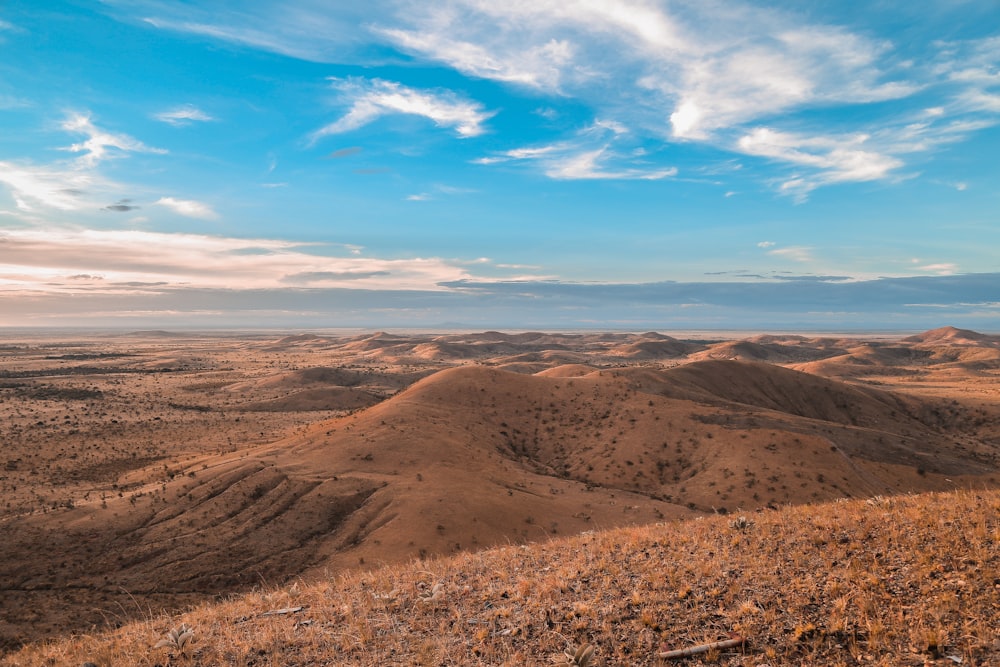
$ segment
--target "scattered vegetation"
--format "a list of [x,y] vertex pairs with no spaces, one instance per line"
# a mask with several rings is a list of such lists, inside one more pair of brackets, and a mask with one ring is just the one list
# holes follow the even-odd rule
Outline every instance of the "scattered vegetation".
[[[153,334],[95,341],[0,346],[0,654],[33,644],[0,660],[3,665],[542,665],[660,665],[678,655],[689,664],[998,664],[997,496],[992,492],[905,496],[898,493],[996,485],[1000,460],[996,371],[1000,366],[1000,338],[943,330],[897,342],[762,336],[752,343],[679,341],[657,334],[500,334],[317,336],[164,338]],[[676,519],[687,508],[707,515],[700,520],[559,539],[583,530]],[[479,365],[513,373],[445,372],[396,404],[386,399],[442,368]],[[444,562],[428,558],[492,544],[510,547]],[[874,494],[874,498],[800,510],[787,505]],[[467,463],[443,472],[417,458],[433,445],[428,460]],[[323,567],[338,574],[350,568],[379,568],[317,583]],[[453,487],[455,468],[487,483]],[[267,588],[300,573],[315,585]],[[253,589],[260,590],[216,605],[191,606]],[[310,446],[321,466],[309,469],[302,457]],[[327,541],[342,526],[339,547]]]
[[191,657],[194,640],[194,631],[186,624],[182,623],[179,627],[169,630],[164,638],[155,644],[154,648],[167,648],[173,651],[178,655],[185,657]]
[[[0,660],[5,667],[93,664],[120,667],[164,665],[163,647],[180,660],[199,665],[539,665],[556,663],[581,667],[662,665],[673,650],[710,645],[703,653],[687,652],[684,665],[912,665],[937,664],[997,665],[1000,647],[1000,491],[960,491],[788,507],[753,514],[753,530],[731,530],[731,518],[719,516],[583,535],[346,575],[335,580],[257,592],[217,604],[205,604],[179,616],[147,619],[104,634],[84,635],[27,648]],[[199,628],[198,651],[185,651],[194,625]],[[741,640],[719,642],[734,634]]]

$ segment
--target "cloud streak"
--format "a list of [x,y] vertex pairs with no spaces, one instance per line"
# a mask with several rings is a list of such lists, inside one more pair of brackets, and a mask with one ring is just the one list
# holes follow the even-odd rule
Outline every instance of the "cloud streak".
[[[125,283],[156,284],[173,289],[277,289],[295,285],[326,288],[344,286],[378,289],[439,290],[442,282],[473,279],[465,263],[434,258],[384,259],[365,257],[357,246],[343,246],[349,256],[327,256],[317,253],[326,247],[272,239],[241,239],[207,235],[128,230],[98,230],[49,227],[45,228],[0,230],[0,291],[77,292],[81,290],[120,291]],[[101,276],[100,284],[82,286],[70,278],[78,275]]]
[[178,199],[173,197],[163,197],[153,203],[155,204],[164,207],[182,216],[206,220],[214,220],[219,218],[218,214],[207,204],[193,200]]
[[354,131],[386,115],[399,114],[420,116],[433,121],[437,126],[452,128],[459,137],[465,138],[477,136],[485,132],[483,123],[495,114],[484,110],[481,104],[461,98],[451,91],[430,91],[414,89],[395,82],[373,79],[348,78],[344,79],[331,79],[331,85],[350,106],[344,116],[313,133],[310,138],[313,143],[327,136]]
[[825,184],[882,180],[904,165],[901,160],[881,152],[866,149],[870,136],[863,134],[848,136],[804,136],[776,131],[766,128],[758,128],[738,139],[738,147],[745,154],[768,158],[793,165],[812,169],[814,174],[806,176],[796,176],[781,183],[780,188],[782,192],[802,199],[811,191]]
[[37,166],[0,161],[0,183],[7,185],[18,209],[28,212],[40,207],[49,207],[64,211],[74,211],[86,208],[90,204],[87,195],[96,190],[108,190],[108,182],[91,170],[59,165],[49,166]]
[[578,132],[576,136],[568,140],[546,145],[513,149],[494,155],[474,160],[477,165],[492,165],[506,162],[538,164],[546,176],[555,180],[657,180],[675,176],[678,171],[675,167],[659,167],[635,166],[635,158],[627,158],[614,148],[628,135],[628,130],[619,123],[611,121],[597,121],[593,125]]
[[154,114],[153,117],[157,120],[161,121],[176,127],[180,127],[189,125],[193,122],[207,122],[216,120],[216,119],[200,109],[190,104],[187,104]]
[[89,114],[73,113],[61,125],[63,130],[73,133],[84,134],[87,138],[82,142],[73,144],[62,149],[69,152],[82,154],[76,159],[80,167],[94,167],[100,162],[108,159],[124,157],[129,153],[135,152],[161,154],[166,154],[167,150],[148,146],[136,139],[127,135],[108,132],[95,126]]

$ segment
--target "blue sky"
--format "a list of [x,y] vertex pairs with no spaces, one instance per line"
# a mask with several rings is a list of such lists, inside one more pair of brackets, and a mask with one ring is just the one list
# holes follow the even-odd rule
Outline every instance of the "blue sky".
[[728,329],[920,329],[948,324],[1000,331],[1000,7],[992,0],[860,3],[615,0],[516,0],[212,2],[6,0],[0,7],[0,324],[8,326],[215,326]]

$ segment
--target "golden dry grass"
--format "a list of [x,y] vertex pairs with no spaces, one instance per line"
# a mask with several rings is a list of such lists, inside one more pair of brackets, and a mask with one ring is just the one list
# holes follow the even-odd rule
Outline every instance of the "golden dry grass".
[[[337,665],[540,665],[566,659],[563,651],[588,644],[596,648],[590,665],[666,665],[657,652],[723,639],[733,632],[749,640],[743,649],[712,651],[681,663],[733,665],[1000,665],[1000,492],[993,490],[881,497],[627,528],[396,566],[322,582],[257,592],[173,616],[152,617],[104,634],[83,635],[27,648],[0,660],[7,667],[95,664],[99,666],[210,665],[272,666]],[[195,634],[184,650],[155,644],[184,622]]]

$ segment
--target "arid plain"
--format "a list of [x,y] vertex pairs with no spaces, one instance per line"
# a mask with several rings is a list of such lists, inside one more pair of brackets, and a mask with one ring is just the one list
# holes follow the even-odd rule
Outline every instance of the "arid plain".
[[1000,337],[946,327],[914,336],[760,335],[744,337],[618,333],[278,334],[270,333],[4,333],[0,346],[0,654],[30,642],[99,629],[245,591],[502,545],[541,542],[585,532],[853,498],[1000,487]]

